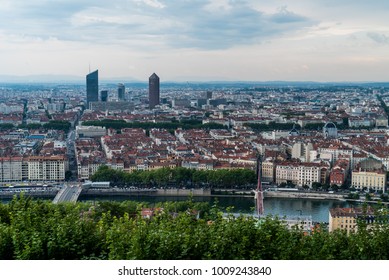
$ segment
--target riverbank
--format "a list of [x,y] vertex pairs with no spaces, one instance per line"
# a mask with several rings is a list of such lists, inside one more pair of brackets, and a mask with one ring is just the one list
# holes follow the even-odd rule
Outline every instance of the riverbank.
[[[345,201],[346,199],[343,194],[328,193],[310,192],[303,192],[275,191],[264,191],[264,198],[280,198],[301,199],[299,198],[318,200],[334,200]],[[212,192],[212,196],[235,196],[254,197],[254,193],[253,190],[242,191],[238,190],[216,190]]]
[[[108,189],[83,189],[80,196],[84,199],[88,199],[88,197],[113,197],[117,196],[140,197],[144,196],[157,197],[247,197],[254,198],[254,190],[236,190],[218,189],[214,190],[206,189],[134,189],[112,188]],[[298,191],[294,192],[286,191],[264,191],[264,199],[269,198],[298,199],[323,200],[330,200],[345,201],[361,203],[367,202],[370,203],[378,203],[378,201],[371,200],[366,202],[365,199],[348,199],[345,194],[334,193],[314,192],[309,191],[305,192]],[[53,190],[39,191],[34,190],[28,191],[24,191],[25,196],[48,199],[54,199],[59,190],[57,189]],[[20,195],[20,192],[16,192],[15,190],[0,190],[0,199],[8,200]],[[389,202],[380,202],[384,204],[389,204]]]
[[[92,196],[96,197],[101,196],[127,196],[131,197],[146,196],[157,196],[180,197],[208,197],[212,196],[217,197],[229,197],[233,196],[238,197],[254,197],[254,193],[253,190],[230,190],[220,189],[216,190],[204,189],[131,189],[112,188],[108,189],[83,189],[80,195],[84,197]],[[278,198],[301,199],[324,200],[334,200],[345,201],[346,199],[343,194],[328,193],[306,192],[269,191],[264,191],[264,198]],[[54,198],[58,191],[59,190],[51,190],[49,191],[24,191],[25,195],[33,197]],[[9,199],[16,195],[19,196],[21,192],[9,191],[4,190],[0,192],[0,199]],[[357,201],[361,202],[362,200]]]
[[339,194],[321,193],[301,192],[292,193],[290,192],[285,192],[274,191],[270,192],[264,192],[264,197],[281,198],[286,198],[297,199],[302,198],[307,199],[328,200],[338,200],[342,201],[346,200],[344,196],[344,195]]

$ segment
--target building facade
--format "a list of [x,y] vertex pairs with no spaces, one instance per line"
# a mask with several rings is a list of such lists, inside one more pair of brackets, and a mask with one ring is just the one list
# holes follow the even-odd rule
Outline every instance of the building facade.
[[332,169],[331,168],[330,175],[330,182],[329,180],[330,185],[333,185],[342,186],[345,182],[347,178],[347,176],[349,172],[349,161],[345,159],[341,159],[337,161]]
[[24,157],[14,157],[0,158],[0,182],[19,182],[28,180],[29,181],[61,181],[65,180],[65,173],[69,168],[68,160],[66,156],[62,155],[56,155],[54,156],[31,156],[23,158]]
[[107,132],[106,128],[105,127],[93,126],[86,126],[78,125],[80,126],[76,126],[76,134],[77,138],[94,137],[98,137],[105,136]]
[[329,232],[332,232],[336,230],[345,230],[349,234],[357,231],[358,221],[359,219],[363,220],[368,224],[372,224],[374,221],[374,213],[371,208],[361,209],[363,208],[332,208],[329,212]]
[[262,162],[261,167],[261,173],[262,181],[267,182],[273,183],[274,182],[276,166],[275,162],[272,160],[266,160]]
[[68,161],[66,156],[31,156],[28,161],[28,179],[31,181],[65,181],[65,173],[68,169]]
[[386,188],[386,170],[380,161],[376,160],[372,158],[367,159],[362,161],[356,166],[352,172],[352,187],[353,187],[359,190],[367,189],[381,192],[385,192]]
[[23,158],[21,157],[2,157],[4,158],[0,158],[0,181],[3,182],[9,182],[22,181],[23,179]]
[[322,171],[323,167],[318,163],[307,163],[299,162],[301,163],[293,162],[281,162],[276,167],[276,184],[287,183],[293,183],[293,184],[301,187],[305,185],[312,187],[313,182],[318,182],[318,183],[322,182]]

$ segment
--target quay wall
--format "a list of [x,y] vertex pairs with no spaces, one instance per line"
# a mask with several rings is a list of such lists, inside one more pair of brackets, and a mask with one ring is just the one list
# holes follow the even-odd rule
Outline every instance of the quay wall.
[[211,196],[211,192],[210,189],[159,189],[155,194],[155,195],[160,196],[205,196]]
[[319,193],[301,192],[292,193],[290,192],[285,192],[275,191],[273,192],[264,192],[264,197],[279,198],[293,198],[297,199],[304,198],[308,199],[329,200],[345,200],[344,195],[338,194]]
[[151,189],[141,190],[111,189],[88,189],[82,191],[82,195],[117,195],[140,196],[196,196],[211,196],[211,190],[195,189],[161,189],[149,190]]
[[[121,196],[125,195],[130,196],[164,196],[177,197],[181,196],[185,197],[192,196],[237,196],[254,197],[254,192],[251,190],[241,191],[243,190],[219,190],[215,193],[211,193],[211,189],[151,189],[137,190],[135,189],[131,190],[125,189],[112,188],[108,189],[84,189],[80,195],[86,197],[89,195],[100,196]],[[340,194],[305,192],[295,192],[273,191],[268,191],[263,193],[265,198],[279,198],[302,199],[332,200],[345,200],[344,195]],[[49,192],[25,192],[25,196],[52,198],[54,198],[57,192],[53,190]],[[1,191],[0,194],[0,198],[7,199],[11,198],[16,195],[19,197],[20,193]]]

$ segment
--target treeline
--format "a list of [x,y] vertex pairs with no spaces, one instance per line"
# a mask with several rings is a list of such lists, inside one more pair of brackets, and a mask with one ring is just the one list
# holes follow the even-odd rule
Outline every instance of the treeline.
[[[47,123],[43,124],[43,125],[39,123],[23,124],[17,126],[17,128],[25,129],[41,129],[39,128],[58,130],[63,130],[67,133],[71,127],[71,123],[67,121],[53,120],[52,120]],[[16,128],[13,124],[0,124],[0,130],[7,130]]]
[[7,204],[0,204],[0,259],[33,260],[69,259],[136,260],[194,260],[198,259],[213,260],[225,260],[240,259],[244,260],[265,259],[271,260],[312,259],[318,260],[389,259],[389,239],[387,222],[369,227],[359,222],[357,232],[348,236],[345,231],[337,231],[329,233],[319,226],[311,235],[306,235],[299,229],[288,230],[281,220],[268,217],[260,221],[250,217],[235,217],[231,215],[226,219],[216,204],[204,210],[205,215],[198,217],[198,210],[193,202],[189,201],[184,204],[167,203],[160,205],[161,209],[150,219],[143,218],[139,212],[145,204],[130,202],[121,203],[113,202],[101,202],[94,205],[85,203],[69,204],[53,204],[49,202],[32,200],[23,196]]
[[282,123],[270,122],[269,124],[249,123],[245,123],[244,126],[249,127],[255,130],[263,131],[282,130],[292,130],[295,125],[296,130],[297,129],[300,130],[301,128],[302,127],[298,124],[288,123]]
[[159,187],[165,187],[169,186],[176,187],[202,187],[237,188],[243,188],[256,183],[256,172],[248,169],[238,169],[228,170],[224,169],[218,170],[201,170],[189,169],[181,167],[173,168],[164,168],[148,171],[136,171],[129,173],[119,170],[112,169],[106,166],[101,166],[91,178],[92,181],[97,182],[107,181],[111,182],[111,185],[121,187],[126,186]]
[[174,130],[178,128],[187,129],[222,129],[226,127],[220,124],[212,123],[202,124],[202,121],[192,120],[182,121],[162,122],[158,123],[150,122],[126,122],[123,120],[111,120],[105,119],[107,120],[95,121],[84,121],[82,124],[86,126],[99,126],[107,128],[119,129],[128,128],[140,128],[148,130],[152,128],[157,128],[161,129]]
[[[281,123],[271,122],[268,124],[246,123],[244,125],[251,128],[255,130],[262,131],[284,130],[292,130],[294,126],[297,130],[301,130],[301,126],[299,124],[287,123]],[[322,130],[325,124],[326,123],[322,123],[318,122],[319,123],[308,123],[302,128],[305,130]],[[349,129],[348,123],[348,119],[346,118],[342,124],[336,124],[338,130]],[[361,127],[357,129],[363,129],[368,128],[370,127]]]
[[380,101],[381,105],[383,108],[387,116],[389,116],[389,109],[388,107],[382,98],[382,96],[378,95],[377,96],[378,101]]

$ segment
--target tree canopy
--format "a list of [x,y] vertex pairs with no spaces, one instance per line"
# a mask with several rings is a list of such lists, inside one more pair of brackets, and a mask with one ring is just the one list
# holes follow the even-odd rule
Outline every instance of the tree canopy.
[[91,178],[92,181],[110,181],[111,185],[121,187],[127,185],[139,186],[138,185],[153,187],[153,186],[164,187],[169,186],[182,187],[186,186],[195,187],[202,187],[206,186],[210,187],[229,188],[242,188],[256,183],[256,175],[255,171],[247,169],[235,169],[229,170],[225,169],[217,170],[201,170],[189,169],[181,167],[171,168],[164,168],[148,171],[137,171],[130,173],[118,170],[114,170],[106,166],[102,166],[98,170]]
[[[53,204],[47,201],[33,200],[23,195],[19,198],[15,198],[8,204],[0,204],[0,259],[12,259],[23,260],[42,259],[46,260],[55,259],[147,259],[151,260],[208,259],[216,260],[251,259],[287,260],[292,259],[334,259],[338,260],[349,259],[389,259],[389,239],[387,222],[376,224],[371,227],[361,226],[356,233],[347,235],[345,231],[339,230],[329,233],[319,226],[311,235],[307,235],[299,228],[289,230],[279,218],[268,217],[260,220],[253,217],[227,215],[227,218],[223,217],[221,210],[217,205],[209,206],[191,201],[176,203],[172,202],[155,205],[154,217],[148,218],[142,217],[141,210],[147,204],[128,201],[124,202],[98,202],[95,206],[89,203],[63,204]],[[199,211],[203,214],[198,216]]]
[[123,120],[112,120],[106,119],[99,121],[84,121],[82,125],[89,126],[100,126],[108,128],[118,129],[129,128],[138,128],[149,129],[154,128],[169,129],[167,130],[180,128],[185,129],[201,129],[199,128],[208,129],[222,129],[226,127],[216,123],[212,123],[202,124],[202,121],[194,120],[184,120],[177,122],[178,121],[166,122],[126,122]]

